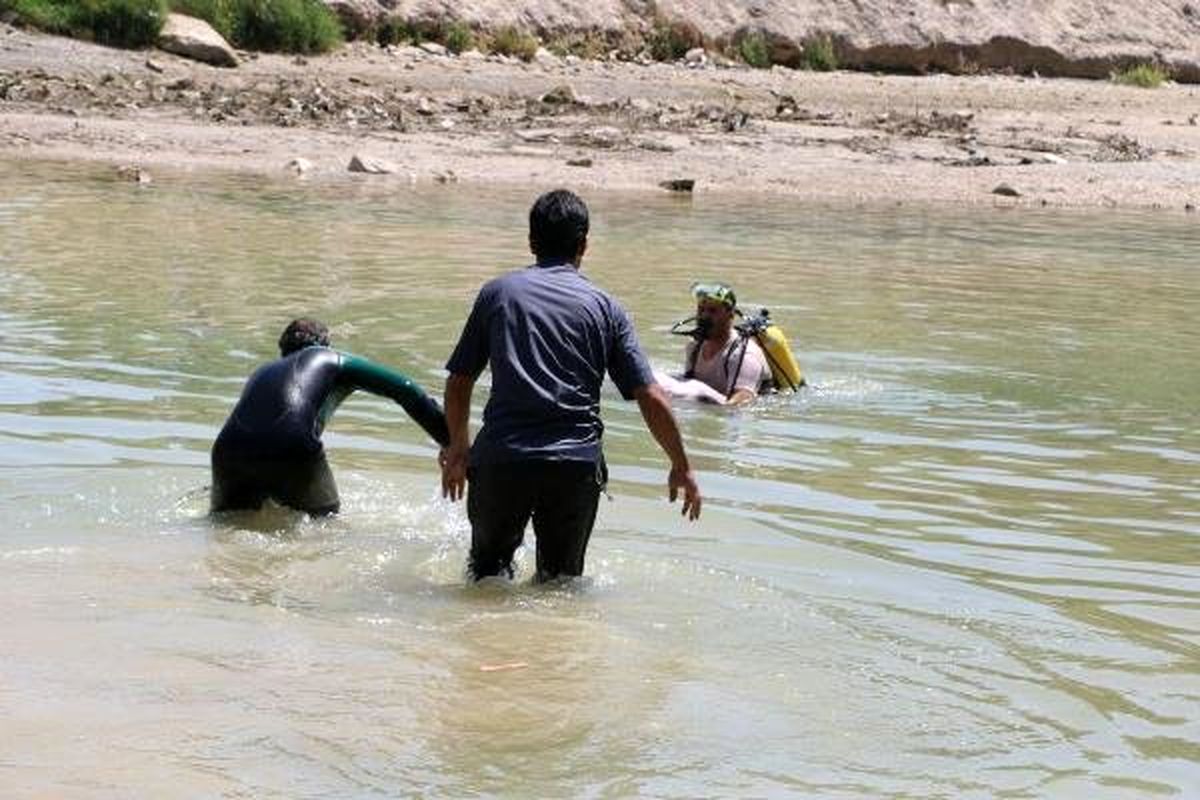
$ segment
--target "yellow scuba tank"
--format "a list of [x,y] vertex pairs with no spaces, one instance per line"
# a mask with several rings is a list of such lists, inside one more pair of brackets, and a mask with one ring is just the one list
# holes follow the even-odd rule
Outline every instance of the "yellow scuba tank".
[[800,367],[793,355],[785,335],[778,325],[769,322],[755,337],[767,358],[776,387],[782,389],[786,387],[794,390],[804,385],[805,381]]
[[740,334],[752,336],[765,354],[776,388],[780,390],[786,389],[795,390],[806,384],[800,367],[792,353],[785,334],[770,318],[768,309],[761,309],[758,315],[747,319],[736,327]]

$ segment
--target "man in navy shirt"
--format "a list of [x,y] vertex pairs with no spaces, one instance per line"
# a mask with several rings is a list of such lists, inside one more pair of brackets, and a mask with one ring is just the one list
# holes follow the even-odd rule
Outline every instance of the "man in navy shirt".
[[258,509],[266,499],[316,515],[337,512],[341,501],[321,443],[322,430],[341,402],[351,393],[360,389],[395,400],[433,438],[445,447],[448,436],[444,414],[435,401],[408,377],[361,357],[331,349],[327,327],[315,320],[300,318],[289,324],[279,339],[280,358],[258,368],[248,380],[239,401],[217,437],[211,452],[212,475],[211,511]]
[[[449,362],[445,398],[450,443],[441,455],[443,496],[459,500],[468,481],[467,503],[472,535],[469,569],[475,579],[512,572],[512,557],[531,518],[537,541],[537,581],[580,575],[601,492],[607,479],[601,448],[600,387],[607,372],[625,399],[635,399],[649,430],[671,460],[667,491],[672,502],[683,492],[683,514],[694,520],[700,515],[701,500],[667,396],[656,383],[624,307],[578,272],[587,245],[588,211],[582,199],[566,189],[542,194],[531,208],[529,242],[537,264],[488,281],[481,289]],[[491,368],[492,384],[481,428],[472,446],[468,426],[472,389],[484,366]]]

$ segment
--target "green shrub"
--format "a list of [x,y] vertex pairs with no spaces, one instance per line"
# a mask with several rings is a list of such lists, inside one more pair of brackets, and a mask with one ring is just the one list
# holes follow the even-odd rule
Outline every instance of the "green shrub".
[[511,26],[505,26],[493,32],[490,38],[489,47],[491,52],[502,55],[514,56],[526,61],[532,60],[538,49],[538,40],[532,35],[518,28]]
[[410,20],[397,16],[386,19],[366,35],[374,39],[381,46],[404,44],[418,45],[427,41],[442,43],[450,52],[461,53],[476,46],[476,35],[466,23],[459,21],[449,21],[434,19]]
[[142,48],[156,41],[168,9],[205,20],[235,46],[250,49],[307,53],[327,51],[342,41],[341,25],[332,11],[319,0],[0,0],[0,11],[11,11],[20,23],[51,32],[94,40],[103,44]]
[[647,43],[650,55],[655,61],[674,61],[684,57],[689,50],[702,44],[702,37],[697,29],[688,23],[657,18],[647,38]]
[[411,43],[415,44],[421,41],[420,33],[406,21],[398,17],[388,17],[374,29],[374,38],[380,46],[384,46]]
[[329,51],[343,40],[340,24],[332,11],[318,0],[168,0],[174,11],[205,20],[234,46],[245,49],[286,52],[312,53]]
[[326,52],[342,42],[342,34],[340,24],[332,11],[319,0],[235,0],[235,14],[231,40],[238,47],[265,51],[311,53]]
[[93,0],[82,3],[94,41],[107,45],[135,48],[152,45],[157,39],[167,14],[166,0]]
[[754,31],[745,34],[738,43],[738,54],[745,63],[754,68],[768,68],[771,64],[770,54],[766,39],[761,32]]
[[804,44],[803,53],[804,64],[810,69],[816,71],[833,71],[839,68],[835,50],[830,36],[817,36],[807,39]]
[[1112,80],[1119,84],[1147,88],[1156,88],[1162,85],[1169,77],[1168,73],[1161,67],[1155,64],[1143,63],[1126,68],[1113,74]]
[[77,7],[75,3],[58,0],[0,0],[0,13],[12,14],[18,24],[53,33],[72,34]]
[[596,32],[589,31],[581,33],[560,34],[546,44],[547,49],[561,57],[572,55],[582,58],[595,60],[604,57],[612,47],[604,36]]
[[443,36],[443,42],[448,51],[457,54],[472,49],[475,45],[475,35],[469,26],[462,22],[453,22],[447,27]]
[[172,8],[176,12],[207,21],[211,26],[225,38],[232,42],[237,15],[237,4],[235,0],[169,0]]
[[88,39],[107,45],[136,48],[150,45],[156,40],[166,16],[167,8],[164,0],[0,0],[0,11],[11,12],[20,23],[53,33]]

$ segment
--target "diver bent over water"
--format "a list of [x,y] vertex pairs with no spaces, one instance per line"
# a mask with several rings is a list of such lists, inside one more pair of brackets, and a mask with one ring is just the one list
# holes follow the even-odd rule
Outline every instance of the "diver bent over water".
[[331,349],[327,328],[319,321],[301,318],[289,324],[279,340],[281,358],[259,367],[250,377],[237,404],[214,443],[211,456],[212,472],[211,511],[258,509],[266,499],[316,515],[336,513],[341,503],[321,440],[322,430],[341,402],[354,391],[360,389],[395,400],[442,447],[450,442],[445,417],[437,403],[409,378],[366,359]]

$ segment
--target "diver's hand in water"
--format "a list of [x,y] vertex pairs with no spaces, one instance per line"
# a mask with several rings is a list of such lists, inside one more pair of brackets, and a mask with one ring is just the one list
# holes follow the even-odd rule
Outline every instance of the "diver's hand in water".
[[456,446],[452,444],[439,452],[439,462],[442,472],[442,489],[443,497],[448,499],[452,502],[459,500],[464,496],[466,483],[469,447],[465,446]]
[[668,478],[669,499],[673,503],[677,498],[680,490],[683,490],[683,502],[681,513],[693,521],[699,518],[701,512],[702,498],[691,469],[671,468]]
[[672,397],[719,405],[724,405],[727,401],[724,395],[697,379],[681,379],[667,373],[655,371],[654,376],[658,384]]

